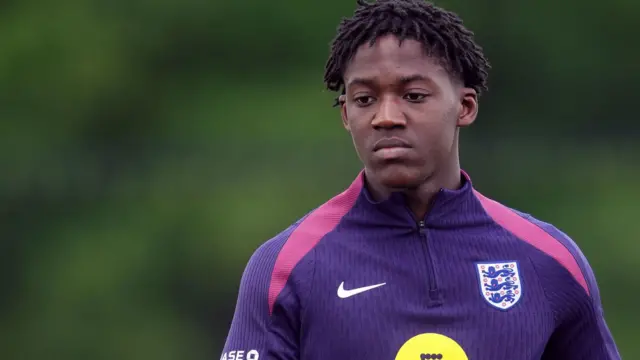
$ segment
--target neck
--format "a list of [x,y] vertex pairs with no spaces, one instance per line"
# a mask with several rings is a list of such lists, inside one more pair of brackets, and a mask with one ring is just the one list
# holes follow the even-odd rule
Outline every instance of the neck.
[[432,206],[433,201],[438,192],[442,189],[449,189],[454,190],[459,188],[461,183],[461,173],[460,166],[458,165],[446,171],[433,173],[433,176],[427,178],[425,181],[415,188],[407,189],[403,191],[409,208],[418,220],[424,219]]
[[373,177],[367,177],[367,186],[374,198],[378,201],[388,198],[394,192],[403,192],[408,206],[417,220],[424,219],[431,207],[436,194],[442,189],[447,189],[454,190],[459,188],[461,184],[461,170],[459,162],[456,160],[445,168],[441,168],[429,175],[417,186],[404,189],[391,189],[386,187],[380,183]]

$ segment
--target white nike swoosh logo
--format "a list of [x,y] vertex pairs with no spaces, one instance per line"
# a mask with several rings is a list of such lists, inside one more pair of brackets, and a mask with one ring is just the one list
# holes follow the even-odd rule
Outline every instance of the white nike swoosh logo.
[[348,298],[361,293],[380,287],[386,284],[387,283],[382,283],[374,285],[352,289],[348,290],[344,289],[344,282],[342,282],[339,287],[337,293],[338,297],[342,298],[343,299]]

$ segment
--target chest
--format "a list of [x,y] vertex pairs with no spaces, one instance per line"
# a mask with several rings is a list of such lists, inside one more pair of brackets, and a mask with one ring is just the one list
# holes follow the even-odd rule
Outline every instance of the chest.
[[[553,315],[548,307],[543,288],[536,275],[534,266],[525,254],[519,252],[517,247],[497,249],[467,246],[461,240],[454,246],[419,236],[406,237],[394,242],[341,242],[318,248],[312,290],[303,317],[303,347],[309,355],[306,359],[347,358],[352,359],[448,359],[453,360],[476,359],[539,359],[554,326]],[[477,243],[479,239],[469,239],[469,243]]]

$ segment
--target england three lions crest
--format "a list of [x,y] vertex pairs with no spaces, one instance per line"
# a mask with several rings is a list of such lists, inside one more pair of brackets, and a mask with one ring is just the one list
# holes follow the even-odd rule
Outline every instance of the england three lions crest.
[[488,303],[494,307],[502,310],[506,310],[514,306],[522,298],[522,284],[517,260],[508,262],[485,262],[476,264],[478,273],[481,293],[483,297]]

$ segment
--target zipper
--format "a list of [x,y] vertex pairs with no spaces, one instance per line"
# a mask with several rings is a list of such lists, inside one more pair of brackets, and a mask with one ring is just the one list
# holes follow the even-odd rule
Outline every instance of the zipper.
[[420,240],[427,269],[427,273],[429,285],[428,298],[428,303],[429,307],[433,307],[442,305],[442,301],[437,281],[432,253],[429,248],[429,241],[427,235],[426,226],[425,221],[418,221],[418,231],[420,236]]

